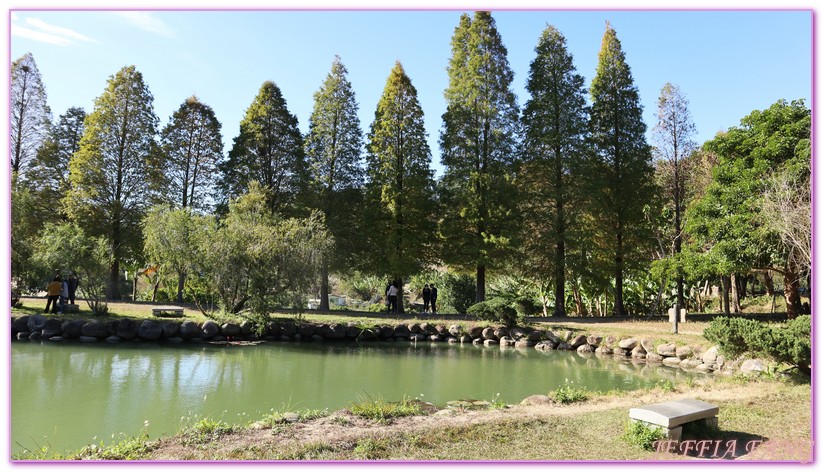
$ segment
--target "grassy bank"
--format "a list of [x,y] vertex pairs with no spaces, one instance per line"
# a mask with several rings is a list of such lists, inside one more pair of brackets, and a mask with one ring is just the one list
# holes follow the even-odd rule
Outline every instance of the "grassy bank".
[[[774,380],[747,380],[739,377],[723,378],[707,377],[702,381],[680,386],[669,385],[641,391],[590,395],[584,401],[533,406],[515,406],[489,405],[479,410],[459,408],[435,414],[411,403],[356,404],[342,411],[279,412],[248,425],[231,425],[206,419],[191,424],[174,436],[158,439],[130,438],[116,444],[90,447],[64,456],[50,456],[47,450],[22,455],[16,459],[248,460],[495,460],[518,461],[629,460],[685,460],[698,458],[694,450],[687,454],[649,451],[631,445],[622,437],[628,420],[628,409],[635,406],[682,398],[698,398],[720,406],[719,430],[708,436],[693,436],[720,445],[720,460],[808,460],[811,452],[811,393],[809,384]],[[702,458],[709,458],[713,451],[708,450]]]

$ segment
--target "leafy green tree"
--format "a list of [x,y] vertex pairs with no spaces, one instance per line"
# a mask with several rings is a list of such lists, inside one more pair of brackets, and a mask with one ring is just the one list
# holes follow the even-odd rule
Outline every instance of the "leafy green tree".
[[144,248],[148,260],[158,265],[161,273],[165,272],[177,277],[177,288],[176,301],[182,304],[187,274],[195,271],[198,257],[198,245],[202,237],[201,233],[214,224],[209,216],[201,216],[195,213],[191,207],[173,208],[162,206],[156,206],[149,210],[143,222]]
[[[789,316],[794,317],[800,308],[799,277],[803,271],[787,246],[781,243],[781,234],[764,222],[774,216],[763,213],[763,193],[769,191],[770,176],[786,171],[795,172],[802,177],[797,182],[809,182],[811,155],[811,113],[802,99],[789,102],[782,99],[767,109],[754,111],[742,119],[740,125],[720,134],[704,144],[704,149],[715,154],[719,160],[712,173],[713,179],[702,198],[693,203],[688,209],[687,231],[694,236],[697,249],[714,262],[716,273],[723,274],[746,272],[754,269],[776,271],[784,276],[784,295]],[[810,221],[806,230],[811,233]]]
[[35,218],[41,223],[62,221],[66,217],[64,209],[60,207],[60,203],[65,197],[69,189],[69,166],[72,155],[79,149],[79,145],[84,129],[85,112],[82,108],[73,107],[68,109],[66,113],[60,116],[58,123],[52,127],[48,137],[38,151],[32,164],[26,173],[26,181],[32,183],[32,189],[35,205]]
[[289,215],[295,212],[295,200],[305,187],[305,159],[302,136],[299,130],[297,117],[289,112],[286,101],[277,85],[270,81],[265,81],[249,107],[240,125],[240,130],[226,161],[221,164],[222,180],[219,188],[226,201],[245,194],[251,181],[258,181],[265,189],[267,205],[270,211]]
[[576,73],[572,55],[567,51],[565,38],[554,26],[547,26],[535,48],[536,56],[532,62],[526,87],[532,96],[523,109],[523,150],[517,182],[524,234],[521,245],[526,268],[539,278],[549,276],[554,282],[554,316],[565,316],[566,254],[568,247],[580,242],[580,235],[575,235],[575,229],[579,228],[578,214],[583,205],[583,197],[579,183],[582,163],[585,159],[588,128],[588,111],[583,77]]
[[157,161],[158,154],[155,139],[157,133],[158,119],[153,110],[153,98],[139,71],[133,65],[123,68],[109,79],[105,91],[95,100],[94,109],[86,118],[78,150],[73,155],[69,164],[70,188],[63,203],[70,218],[88,231],[91,236],[103,236],[109,244],[110,264],[110,276],[107,294],[110,299],[120,299],[120,283],[121,263],[142,252],[141,222],[145,211],[156,198],[162,167]]
[[361,205],[363,173],[361,158],[363,138],[357,113],[358,107],[353,89],[347,77],[348,72],[338,56],[333,61],[331,70],[314,96],[314,106],[309,122],[309,131],[305,145],[310,175],[310,206],[321,211],[336,243],[336,249],[330,259],[322,263],[320,290],[320,310],[329,310],[329,272],[333,270],[346,271],[351,264],[351,256],[355,254],[360,232],[352,215],[356,213]]
[[41,75],[32,54],[28,53],[13,62],[11,68],[10,101],[10,140],[11,170],[14,181],[27,170],[37,151],[47,137],[51,121],[51,112],[47,104],[47,96]]
[[166,176],[170,185],[168,194],[176,204],[183,208],[191,208],[195,210],[207,210],[210,205],[213,189],[217,179],[217,165],[222,157],[223,144],[221,133],[221,126],[211,107],[199,101],[195,95],[187,99],[172,116],[169,122],[161,132],[161,145],[166,158]]
[[[417,97],[418,93],[398,61],[391,72],[378,105],[368,138],[366,162],[367,182],[365,188],[365,197],[370,231],[366,232],[373,273],[391,276],[392,280],[401,281],[406,277],[421,270],[425,263],[432,260],[431,248],[435,230],[433,218],[434,192],[433,172],[430,167],[431,155],[424,126],[424,116]],[[402,301],[397,308],[403,313]]]
[[440,142],[444,172],[440,187],[440,198],[443,208],[440,232],[445,243],[442,256],[445,261],[464,270],[474,269],[476,276],[476,301],[485,300],[486,269],[500,263],[511,232],[514,189],[512,183],[515,150],[517,143],[519,113],[515,95],[511,90],[513,75],[506,57],[507,53],[490,12],[476,12],[473,19],[463,13],[452,37],[452,55],[448,66],[449,84],[445,92],[447,108],[444,114]]
[[[688,109],[688,101],[678,86],[666,82],[662,89],[658,101],[657,124],[654,129],[655,142],[654,153],[657,160],[657,168],[661,186],[668,193],[666,206],[674,218],[670,223],[670,233],[672,240],[671,255],[676,261],[682,251],[683,241],[683,216],[687,194],[688,162],[686,158],[693,152],[696,146],[692,138],[696,131]],[[677,297],[674,312],[679,313],[681,308],[685,308],[684,291],[684,275],[682,266],[678,263],[675,272]],[[674,332],[677,333],[679,316],[675,316]]]
[[44,273],[66,272],[71,271],[76,273],[80,281],[78,288],[81,295],[86,301],[94,315],[103,315],[108,311],[105,301],[106,289],[109,281],[110,251],[109,243],[105,238],[89,236],[78,224],[69,221],[57,224],[49,224],[34,243],[34,254],[32,261],[41,268]]
[[331,247],[332,241],[319,212],[314,212],[307,218],[285,218],[270,211],[265,189],[255,182],[251,182],[247,193],[230,202],[228,214],[220,227],[200,240],[198,261],[201,266],[201,271],[209,276],[223,307],[232,314],[248,310],[257,315],[267,315],[276,305],[305,294],[316,279],[321,262]]
[[610,269],[614,282],[614,315],[624,316],[628,313],[623,303],[624,281],[628,271],[639,267],[647,258],[645,253],[651,238],[650,228],[644,215],[655,194],[650,148],[645,139],[646,126],[642,118],[642,105],[621,45],[612,26],[607,24],[600,51],[597,70],[590,89],[592,105],[590,125],[594,156],[588,162],[586,174],[589,178],[590,209],[595,219],[596,242],[602,264]]

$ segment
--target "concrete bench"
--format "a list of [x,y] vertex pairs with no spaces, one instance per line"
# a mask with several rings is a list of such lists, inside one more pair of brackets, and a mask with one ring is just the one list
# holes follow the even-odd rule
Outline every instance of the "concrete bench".
[[158,317],[183,317],[184,313],[184,309],[182,307],[170,306],[161,306],[152,308],[152,315]]
[[634,421],[639,421],[656,426],[663,431],[668,439],[679,440],[682,434],[682,426],[688,423],[702,421],[709,427],[717,428],[717,418],[719,407],[700,400],[690,399],[679,400],[660,403],[630,409],[629,416]]

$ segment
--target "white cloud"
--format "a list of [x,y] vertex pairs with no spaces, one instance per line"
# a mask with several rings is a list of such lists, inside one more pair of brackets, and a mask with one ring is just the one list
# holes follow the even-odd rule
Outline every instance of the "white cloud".
[[34,18],[27,18],[25,23],[36,28],[46,33],[60,36],[66,38],[89,42],[98,42],[73,30],[49,24],[41,20]]
[[66,38],[43,32],[32,30],[12,23],[11,28],[11,36],[29,39],[40,42],[62,46],[68,46],[72,44],[72,42]]
[[162,21],[152,16],[148,12],[129,11],[120,11],[118,12],[112,12],[112,14],[125,19],[132,23],[135,26],[145,31],[165,37],[172,38],[176,37],[175,31]]

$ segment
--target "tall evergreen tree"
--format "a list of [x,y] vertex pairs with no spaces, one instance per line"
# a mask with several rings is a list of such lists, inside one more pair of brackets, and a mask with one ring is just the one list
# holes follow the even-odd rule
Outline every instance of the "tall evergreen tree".
[[110,275],[107,295],[111,300],[120,298],[120,266],[124,260],[140,257],[142,241],[141,222],[146,208],[154,202],[162,167],[156,160],[158,154],[155,140],[159,120],[153,111],[153,98],[139,71],[133,66],[123,68],[109,79],[105,91],[95,100],[93,112],[87,116],[78,149],[70,161],[70,189],[64,201],[69,216],[94,236],[104,236],[108,242],[110,250]]
[[608,23],[603,37],[596,74],[591,85],[591,130],[594,155],[587,174],[592,177],[589,193],[592,198],[590,207],[597,220],[598,245],[605,264],[611,268],[614,285],[614,314],[620,316],[627,315],[623,300],[623,284],[627,271],[642,260],[642,252],[650,236],[643,209],[652,199],[654,194],[651,152],[645,138],[646,126],[642,119],[642,106],[620,43],[613,28]]
[[[695,144],[692,139],[695,129],[688,108],[688,102],[678,86],[666,82],[658,100],[657,124],[654,129],[655,143],[655,153],[658,163],[657,167],[662,179],[662,187],[669,194],[667,200],[673,216],[670,233],[673,237],[671,255],[677,260],[682,251],[683,233],[683,217],[687,192],[686,188],[688,173],[685,167],[686,159],[695,150]],[[681,308],[685,308],[684,291],[684,277],[682,265],[678,261],[675,275],[677,296],[675,309],[678,314]],[[674,332],[677,333],[679,316],[675,316]]]
[[71,158],[78,149],[84,128],[85,112],[82,108],[73,107],[68,109],[66,113],[60,116],[57,124],[52,127],[48,137],[39,149],[32,164],[26,173],[26,181],[36,183],[32,188],[37,210],[37,218],[40,224],[51,221],[56,223],[63,220],[66,216],[59,204],[65,196],[69,188],[69,166]]
[[496,29],[494,20],[489,12],[476,12],[473,19],[463,13],[452,38],[452,55],[448,68],[449,84],[444,94],[447,102],[440,139],[444,174],[441,181],[440,196],[444,208],[441,224],[441,236],[449,243],[444,247],[443,258],[446,262],[465,269],[474,269],[476,273],[476,301],[485,300],[485,286],[487,268],[499,262],[512,224],[509,217],[514,206],[512,179],[519,113],[515,95],[511,90],[513,75],[506,57],[507,52]]
[[532,270],[554,281],[554,316],[565,316],[566,253],[570,244],[580,243],[574,235],[576,214],[582,206],[582,193],[579,183],[581,165],[585,158],[588,129],[588,111],[583,77],[577,74],[572,55],[567,51],[565,38],[554,26],[548,26],[544,31],[535,49],[536,57],[532,62],[526,87],[532,96],[524,107],[523,115],[524,135],[522,161],[518,178],[518,186],[524,233],[521,248]]
[[217,179],[217,165],[221,158],[223,145],[221,133],[221,126],[211,107],[199,101],[197,97],[193,96],[188,98],[172,116],[170,121],[164,128],[161,134],[161,145],[166,158],[166,176],[170,185],[169,195],[177,206],[197,210],[207,210],[210,206],[213,187]]
[[37,151],[47,137],[51,121],[51,113],[47,103],[47,96],[41,75],[32,54],[29,52],[12,63],[11,69],[10,100],[10,141],[11,167],[12,175],[15,179],[27,170]]
[[226,160],[220,166],[222,177],[220,185],[224,206],[230,200],[245,194],[251,181],[258,181],[266,195],[266,200],[270,211],[284,215],[290,215],[296,212],[296,198],[305,190],[305,159],[302,136],[299,130],[297,117],[289,112],[286,101],[277,85],[270,81],[265,81],[249,107],[240,125],[240,131]]
[[335,56],[331,70],[314,96],[314,105],[309,124],[309,132],[305,143],[310,172],[311,194],[313,198],[312,206],[322,211],[329,229],[335,240],[336,250],[331,254],[332,259],[323,261],[321,272],[320,297],[320,309],[329,310],[329,274],[330,270],[344,270],[349,264],[349,259],[358,236],[356,228],[352,226],[351,211],[358,207],[363,178],[361,163],[363,138],[357,113],[358,107],[353,89],[347,77],[348,72],[339,57]]
[[[431,258],[430,249],[435,228],[432,218],[434,189],[433,172],[430,167],[431,155],[424,126],[424,114],[417,97],[418,93],[398,61],[391,72],[378,105],[368,138],[366,161],[367,182],[365,188],[366,205],[370,231],[366,233],[373,272],[389,276],[402,284],[403,278],[419,271]],[[400,312],[404,311],[401,297],[398,307]]]

